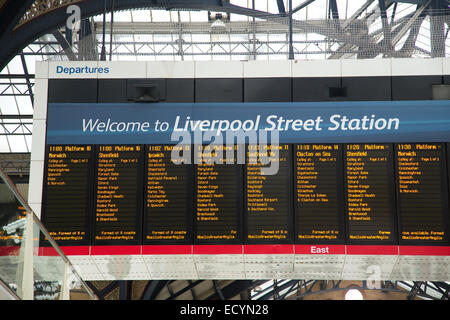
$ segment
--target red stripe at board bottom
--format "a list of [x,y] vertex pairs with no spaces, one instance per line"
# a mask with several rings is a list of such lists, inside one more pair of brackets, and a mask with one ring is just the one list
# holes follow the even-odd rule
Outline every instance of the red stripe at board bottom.
[[450,247],[448,246],[400,246],[399,249],[399,254],[402,255],[412,255],[433,256],[450,256]]
[[[90,246],[61,246],[60,248],[63,253],[67,256],[85,255],[89,255],[90,250]],[[39,250],[39,256],[58,256],[58,254],[56,250],[52,247],[40,247]]]
[[398,246],[394,246],[384,245],[380,246],[372,245],[346,245],[347,255],[398,255]]
[[146,245],[142,246],[142,254],[145,255],[171,255],[182,254],[187,255],[192,254],[192,246],[190,245]]
[[0,256],[17,256],[20,254],[21,246],[0,246]]
[[295,245],[295,254],[306,254],[317,255],[336,254],[340,254],[344,255],[346,252],[346,246],[344,245]]
[[294,245],[244,245],[244,254],[294,254]]
[[[146,245],[142,246],[64,246],[60,247],[64,254],[68,256],[85,255],[151,255],[204,254],[270,254],[337,254],[360,255],[399,255],[442,256],[450,256],[450,246],[379,246],[343,245],[235,245]],[[0,246],[0,256],[14,255],[18,255],[20,251],[20,246]],[[56,250],[52,247],[39,247],[38,252],[39,256],[58,256]]]
[[193,254],[215,255],[216,254],[243,254],[243,246],[241,245],[194,245],[193,248]]
[[140,255],[142,250],[141,246],[92,246],[91,249],[91,255]]

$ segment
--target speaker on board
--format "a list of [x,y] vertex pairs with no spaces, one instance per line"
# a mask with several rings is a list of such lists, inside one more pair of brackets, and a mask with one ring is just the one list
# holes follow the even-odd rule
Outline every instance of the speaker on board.
[[136,102],[157,102],[166,100],[166,79],[150,79],[148,80],[128,80],[127,91],[127,96],[128,100]]

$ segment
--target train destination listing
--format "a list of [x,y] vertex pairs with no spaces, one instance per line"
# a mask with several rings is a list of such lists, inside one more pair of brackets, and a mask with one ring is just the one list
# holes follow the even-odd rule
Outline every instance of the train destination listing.
[[108,245],[270,244],[318,244],[393,245],[450,245],[450,232],[448,152],[447,143],[364,143],[336,144],[329,143],[224,145],[220,143],[207,145],[176,144],[116,145],[47,145],[45,154],[42,207],[42,221],[57,242],[65,246]]
[[[290,239],[290,232],[293,209],[291,195],[292,188],[290,184],[292,174],[291,165],[291,145],[287,144],[281,144],[276,146],[272,145],[267,145],[265,150],[261,150],[258,145],[247,145],[246,185],[246,189],[247,233],[247,239],[255,242],[271,240],[278,240],[285,241]],[[277,175],[262,175],[261,168],[265,165],[255,160],[256,157],[260,157],[268,154],[272,162],[279,161],[279,169]],[[278,153],[278,159],[274,156]]]
[[398,188],[397,187],[398,199],[398,212],[400,220],[400,243],[413,243],[419,241],[445,243],[449,241],[448,228],[450,218],[448,211],[448,187],[446,183],[444,153],[444,145],[439,143],[422,143],[418,144],[398,144],[396,147],[396,157]]
[[140,234],[139,230],[141,225],[140,221],[142,212],[140,202],[141,204],[140,190],[142,190],[142,148],[140,145],[134,146],[112,145],[98,145],[97,160],[96,193],[95,206],[94,241],[140,241]]
[[91,146],[68,146],[55,145],[47,147],[47,161],[44,191],[45,200],[43,207],[43,220],[51,236],[57,241],[64,243],[86,243],[90,241],[90,234],[89,229],[92,209],[90,203],[92,191],[88,188],[92,183],[92,168],[93,154]]
[[360,240],[374,240],[388,242],[393,242],[395,238],[394,199],[393,163],[392,144],[347,144],[345,152],[345,171],[346,213],[348,221],[348,237],[350,241],[356,242]]
[[[199,153],[198,158],[201,158],[202,163],[195,166],[195,186],[196,190],[195,221],[195,227],[196,231],[195,240],[199,242],[211,240],[218,240],[226,242],[235,241],[241,241],[241,231],[242,203],[243,195],[241,191],[242,187],[242,165],[227,165],[225,159],[227,151],[232,151],[234,155],[239,152],[239,149],[245,147],[240,145],[231,146],[217,145],[198,145],[195,152]],[[219,163],[215,163],[217,159],[217,154],[219,150],[223,157]],[[235,158],[232,163],[236,163]]]
[[171,152],[191,152],[191,145],[182,146],[164,145],[149,145],[146,147],[147,163],[147,172],[145,184],[145,203],[144,226],[145,230],[144,235],[144,241],[148,242],[163,241],[173,242],[187,241],[190,236],[190,225],[189,221],[192,208],[192,190],[191,183],[192,179],[191,166],[182,163],[182,159],[172,159]]
[[297,199],[296,203],[295,212],[297,220],[297,226],[296,239],[306,241],[343,241],[342,197],[341,166],[342,160],[341,146],[337,144],[299,144],[295,146],[296,157],[295,155],[295,195]]

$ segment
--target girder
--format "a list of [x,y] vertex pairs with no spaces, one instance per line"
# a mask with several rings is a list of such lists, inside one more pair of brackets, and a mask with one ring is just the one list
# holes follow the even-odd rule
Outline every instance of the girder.
[[[15,29],[10,32],[6,32],[0,40],[0,70],[2,70],[11,59],[29,43],[42,36],[48,33],[52,33],[55,29],[65,25],[68,16],[66,12],[67,7],[73,4],[78,5],[81,9],[81,18],[91,17],[99,14],[103,12],[103,1],[77,0],[60,0],[50,2],[43,0],[38,0],[27,13],[23,14],[33,1],[28,0],[26,3],[26,8],[22,8],[21,12],[23,12],[14,22]],[[150,8],[172,10],[202,10],[219,11],[223,10],[223,1],[217,0],[194,0],[190,1],[176,0],[153,0],[149,1],[137,0],[115,0],[115,10],[117,11],[140,8]],[[19,12],[17,7],[10,9],[15,12]],[[22,17],[18,26],[17,21]],[[108,6],[107,11],[109,12],[111,8]],[[45,5],[50,3],[50,7]],[[2,16],[0,16],[0,21],[2,21]]]
[[[368,0],[348,19],[337,19],[341,17],[338,2],[333,0],[329,2],[330,19],[318,24],[305,20],[292,19],[293,32],[315,33],[325,37],[331,41],[339,44],[339,47],[330,58],[344,57],[338,52],[359,52],[358,57],[363,58],[373,57],[381,53],[393,56],[406,56],[416,49],[415,45],[408,44],[406,48],[402,48],[397,52],[390,53],[399,37],[404,35],[410,30],[417,28],[417,23],[410,22],[402,25],[402,29],[394,33],[394,26],[399,24],[394,19],[396,10],[393,12],[389,22],[386,13],[387,8],[395,2],[417,4],[417,11],[422,10],[431,2],[427,1],[412,1]],[[67,18],[66,8],[70,5],[77,4],[81,9],[82,19],[103,13],[103,1],[75,0],[36,0],[28,2],[28,10],[20,7],[22,14],[15,19],[0,20],[4,24],[9,23],[9,31],[4,33],[0,41],[0,70],[4,67],[10,59],[30,43],[44,34],[55,34],[63,49],[70,59],[74,59],[69,46],[59,36],[57,28],[64,26]],[[289,26],[289,15],[283,1],[273,0],[278,7],[279,13],[272,13],[239,6],[229,3],[229,1],[207,0],[184,1],[180,0],[114,0],[114,10],[118,11],[139,8],[149,8],[171,10],[200,10],[219,11],[249,16],[254,18],[258,18],[281,25]],[[440,15],[432,14],[437,12],[428,10],[424,13],[431,16],[432,47],[429,53],[434,56],[445,56],[445,44],[444,23],[448,23],[448,19],[442,18],[442,14],[446,14],[446,1],[438,0],[431,0],[433,10],[440,10]],[[381,13],[382,19],[384,36],[362,33],[355,29],[356,23],[372,23]],[[297,12],[306,8],[315,0],[294,1],[292,12]],[[13,9],[8,7],[12,1],[7,1],[0,12],[2,14]],[[111,10],[111,1],[107,1],[107,11]],[[413,30],[413,35],[409,37],[408,41],[416,40]],[[425,53],[429,50],[417,48],[419,52]],[[378,6],[373,10],[373,4],[378,2]],[[362,17],[363,12],[367,12],[366,18]],[[415,16],[409,19],[414,21]]]

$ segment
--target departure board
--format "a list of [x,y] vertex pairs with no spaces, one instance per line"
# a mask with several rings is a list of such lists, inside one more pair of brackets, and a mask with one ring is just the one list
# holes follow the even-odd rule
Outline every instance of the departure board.
[[438,143],[407,143],[396,145],[397,186],[400,244],[421,244],[428,243],[445,244],[449,243],[449,235],[448,188],[446,178],[446,169],[444,144]]
[[243,194],[242,193],[242,165],[237,164],[237,154],[244,151],[244,146],[238,145],[231,146],[213,145],[202,146],[197,144],[195,152],[197,153],[198,164],[195,167],[195,176],[196,200],[194,225],[195,227],[195,243],[241,243],[242,239],[241,227]]
[[[292,161],[291,144],[281,144],[279,145],[247,145],[246,156],[245,182],[246,234],[246,243],[291,243],[293,231],[293,210]],[[266,174],[262,174],[262,168]]]
[[[450,214],[450,142],[448,142],[447,144],[446,142],[447,156],[446,154],[447,164],[447,193],[449,201],[449,216]],[[450,226],[449,228],[449,233],[450,231]]]
[[447,158],[447,180],[448,184],[447,185],[449,194],[450,196],[450,142],[448,143],[446,143],[447,155],[446,160]]
[[347,237],[349,243],[377,243],[392,244],[396,242],[395,207],[395,196],[393,161],[393,146],[390,144],[347,144],[345,147],[345,174],[344,174],[346,197]]
[[57,243],[61,245],[89,245],[91,236],[90,229],[92,213],[92,205],[93,181],[92,177],[93,147],[88,145],[51,145],[47,147],[44,185],[42,218],[43,222],[50,234]]
[[295,151],[295,178],[294,182],[295,188],[295,205],[296,231],[295,241],[299,243],[316,243],[320,242],[335,243],[343,243],[344,239],[343,198],[342,169],[342,147],[338,144],[299,144],[294,145]]
[[139,145],[97,145],[96,160],[97,167],[96,174],[96,188],[94,233],[93,244],[141,244],[142,199],[143,165],[143,148]]
[[185,163],[184,158],[185,153],[191,154],[191,145],[182,146],[166,145],[146,145],[147,169],[144,190],[145,188],[144,225],[144,243],[152,244],[159,243],[191,243],[193,189],[192,191],[192,165]]

